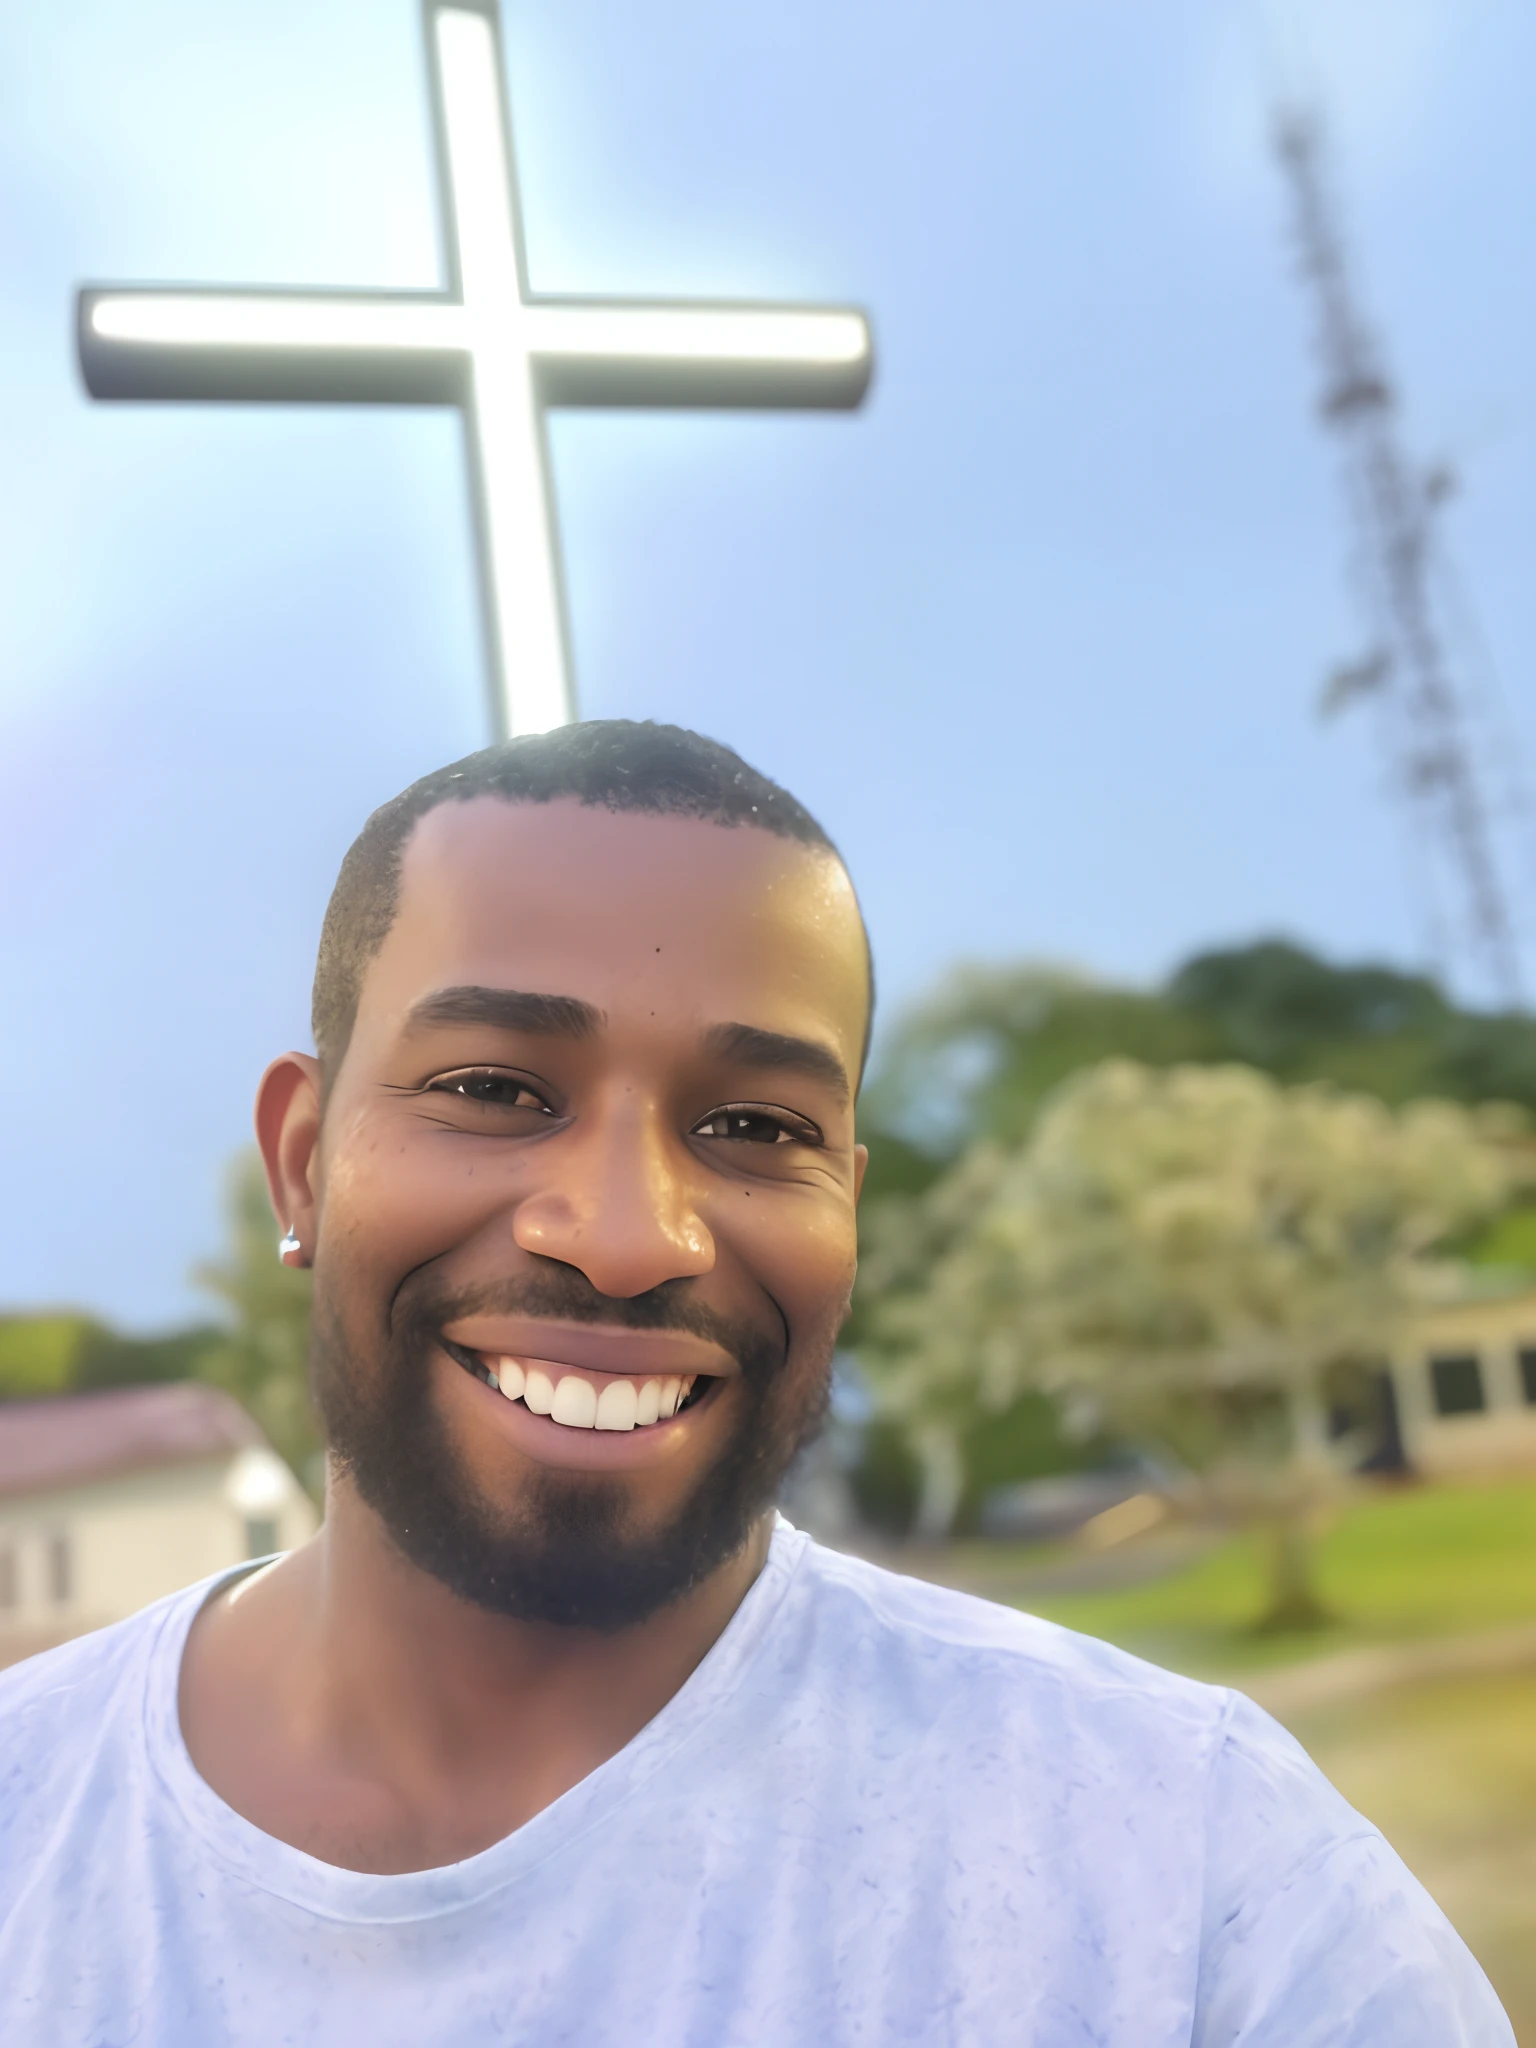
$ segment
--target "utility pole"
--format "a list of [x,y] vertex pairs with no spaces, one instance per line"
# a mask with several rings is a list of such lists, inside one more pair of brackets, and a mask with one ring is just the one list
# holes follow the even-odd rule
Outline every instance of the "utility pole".
[[1490,807],[1484,796],[1475,743],[1477,712],[1464,663],[1452,660],[1458,637],[1446,609],[1435,514],[1454,482],[1445,467],[1421,469],[1406,452],[1399,429],[1396,394],[1355,290],[1326,175],[1326,137],[1321,117],[1311,106],[1293,105],[1275,119],[1275,146],[1290,188],[1300,269],[1313,298],[1322,381],[1319,415],[1340,446],[1371,635],[1362,658],[1334,672],[1322,704],[1330,712],[1364,698],[1376,707],[1393,791],[1403,808],[1412,851],[1423,870],[1432,950],[1473,960],[1501,1002],[1519,1008],[1523,1001],[1519,946],[1500,872]]

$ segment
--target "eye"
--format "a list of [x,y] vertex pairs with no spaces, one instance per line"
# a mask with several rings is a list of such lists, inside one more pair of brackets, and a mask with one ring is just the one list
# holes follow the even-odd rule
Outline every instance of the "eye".
[[824,1141],[820,1130],[808,1120],[785,1110],[761,1105],[741,1104],[724,1106],[712,1112],[693,1127],[690,1136],[764,1145],[791,1144],[821,1145]]
[[525,1078],[506,1070],[491,1068],[468,1068],[437,1077],[427,1084],[425,1092],[451,1095],[489,1107],[537,1111],[546,1116],[555,1114],[549,1103]]

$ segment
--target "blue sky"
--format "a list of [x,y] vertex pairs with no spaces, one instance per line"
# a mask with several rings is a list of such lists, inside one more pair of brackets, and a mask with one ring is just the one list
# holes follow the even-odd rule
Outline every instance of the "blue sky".
[[[960,957],[1048,956],[1117,976],[1152,977],[1197,946],[1283,929],[1343,955],[1418,956],[1413,905],[1368,728],[1316,722],[1319,679],[1357,645],[1333,455],[1314,430],[1307,317],[1289,273],[1252,16],[1230,0],[786,0],[747,10],[688,0],[512,0],[504,29],[536,290],[857,300],[872,310],[881,358],[874,395],[855,417],[558,417],[552,439],[584,710],[677,719],[723,736],[808,801],[843,845],[865,898],[888,999],[909,999]],[[187,1269],[219,1241],[219,1185],[265,1059],[306,1036],[307,983],[321,911],[340,853],[375,802],[485,738],[459,428],[452,414],[91,406],[72,367],[71,292],[83,280],[430,286],[439,276],[418,20],[409,0],[83,0],[0,12],[0,1037],[8,1086],[0,1306],[78,1301],[145,1328],[197,1312]],[[1536,301],[1531,264],[1536,16],[1512,0],[1322,0],[1290,14],[1333,105],[1350,227],[1421,451],[1454,459],[1466,485],[1448,520],[1528,760],[1536,749],[1536,589],[1525,562],[1536,502]]]

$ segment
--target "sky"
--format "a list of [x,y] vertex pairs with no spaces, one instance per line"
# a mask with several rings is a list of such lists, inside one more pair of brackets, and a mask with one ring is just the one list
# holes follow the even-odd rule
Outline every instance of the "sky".
[[[1316,717],[1321,679],[1360,647],[1336,457],[1315,426],[1315,370],[1265,123],[1277,48],[1327,95],[1350,238],[1420,454],[1458,469],[1446,531],[1500,678],[1511,757],[1536,758],[1536,285],[1531,264],[1536,13],[1511,0],[1281,0],[1267,36],[1238,0],[789,0],[743,9],[690,0],[505,0],[503,27],[533,286],[542,292],[857,301],[872,314],[879,366],[866,407],[852,416],[556,415],[552,451],[583,712],[674,719],[724,738],[807,802],[842,846],[866,903],[888,1017],[964,959],[1046,958],[1145,982],[1200,947],[1283,931],[1340,958],[1423,959],[1414,895],[1369,724]],[[307,1039],[308,984],[321,914],[341,854],[373,805],[487,738],[460,423],[452,412],[92,405],[73,367],[72,292],[83,281],[431,287],[441,279],[418,10],[410,0],[79,0],[72,8],[0,8],[0,1041],[6,1084],[0,1309],[78,1304],[145,1331],[208,1313],[188,1274],[220,1244],[222,1184],[267,1058]]]

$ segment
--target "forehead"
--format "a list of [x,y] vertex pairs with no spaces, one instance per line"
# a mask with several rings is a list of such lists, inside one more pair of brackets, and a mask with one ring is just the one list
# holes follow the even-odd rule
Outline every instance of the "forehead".
[[535,805],[480,798],[440,805],[422,819],[403,854],[397,918],[364,984],[363,1007],[405,1008],[434,988],[475,984],[575,996],[617,1017],[637,1008],[660,1022],[744,1022],[780,1031],[815,1026],[835,1032],[854,1068],[865,1023],[867,964],[862,925],[849,877],[831,853],[749,827],[728,827],[693,818],[611,811],[566,800]]

